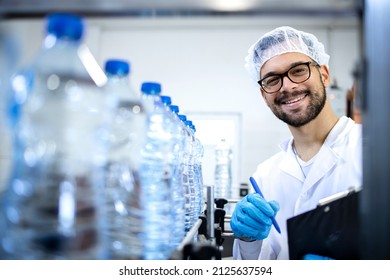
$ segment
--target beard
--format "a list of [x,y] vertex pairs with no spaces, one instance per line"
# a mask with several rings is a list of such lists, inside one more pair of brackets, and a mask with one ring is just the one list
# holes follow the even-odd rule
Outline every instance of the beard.
[[[326,91],[324,85],[322,84],[320,90],[310,90],[296,91],[289,94],[284,94],[279,98],[275,98],[274,104],[270,104],[270,108],[274,114],[274,115],[287,124],[294,127],[300,127],[308,123],[316,118],[320,113],[324,107],[326,102]],[[306,109],[307,110],[294,112],[293,114],[288,114],[282,110],[280,106],[284,100],[293,96],[298,96],[303,94],[307,96],[304,98],[311,98],[310,103]]]

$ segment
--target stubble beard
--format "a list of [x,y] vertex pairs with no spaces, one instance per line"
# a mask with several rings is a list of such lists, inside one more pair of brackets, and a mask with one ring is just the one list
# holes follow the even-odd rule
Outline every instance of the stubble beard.
[[297,91],[291,93],[287,96],[297,96],[305,93],[306,97],[304,98],[310,98],[310,103],[304,111],[302,110],[288,114],[281,109],[281,98],[275,100],[274,104],[270,105],[270,108],[274,114],[274,115],[287,124],[294,127],[300,127],[310,122],[316,118],[320,113],[324,107],[326,102],[326,91],[324,85],[322,84],[320,89],[312,91],[311,90]]

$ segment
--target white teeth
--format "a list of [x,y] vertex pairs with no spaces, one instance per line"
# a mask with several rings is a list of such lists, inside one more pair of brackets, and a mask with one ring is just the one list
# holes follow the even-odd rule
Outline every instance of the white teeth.
[[285,102],[285,104],[290,104],[298,101],[301,100],[305,97],[305,96],[305,95],[298,98],[288,101]]

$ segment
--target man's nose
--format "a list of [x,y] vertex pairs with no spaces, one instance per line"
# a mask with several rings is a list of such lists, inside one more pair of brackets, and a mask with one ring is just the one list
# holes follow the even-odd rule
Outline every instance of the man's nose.
[[289,79],[287,75],[286,74],[283,78],[282,76],[282,86],[280,90],[281,92],[286,91],[291,91],[291,90],[296,88],[297,84],[293,82]]

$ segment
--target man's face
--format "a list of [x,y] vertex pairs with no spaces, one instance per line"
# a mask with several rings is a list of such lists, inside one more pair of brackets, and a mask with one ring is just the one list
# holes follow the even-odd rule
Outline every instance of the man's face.
[[[301,83],[293,83],[288,77],[284,76],[280,90],[270,94],[261,89],[262,94],[267,104],[275,115],[281,120],[290,125],[295,127],[299,127],[304,125],[315,119],[322,110],[326,102],[326,93],[325,89],[329,84],[329,76],[327,66],[317,66],[314,64],[309,65],[310,77],[305,81]],[[300,53],[288,53],[276,56],[267,61],[262,67],[260,73],[260,79],[271,74],[280,74],[285,72],[298,63],[303,63],[313,61],[307,56]]]

